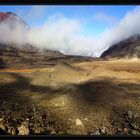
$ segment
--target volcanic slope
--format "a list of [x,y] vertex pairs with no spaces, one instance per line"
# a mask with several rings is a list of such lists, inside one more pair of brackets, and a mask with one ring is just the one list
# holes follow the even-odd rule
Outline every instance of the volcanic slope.
[[140,58],[140,35],[134,35],[130,37],[115,44],[111,46],[105,51],[101,54],[101,58],[129,58],[127,59],[134,58]]

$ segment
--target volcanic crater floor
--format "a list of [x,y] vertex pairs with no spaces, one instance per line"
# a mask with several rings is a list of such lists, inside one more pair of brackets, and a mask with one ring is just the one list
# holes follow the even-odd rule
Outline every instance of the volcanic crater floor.
[[54,66],[50,67],[29,69],[24,68],[18,69],[6,68],[8,69],[0,69],[0,131],[1,135],[140,135],[140,60],[134,60],[124,60],[92,61],[69,63],[58,63]]

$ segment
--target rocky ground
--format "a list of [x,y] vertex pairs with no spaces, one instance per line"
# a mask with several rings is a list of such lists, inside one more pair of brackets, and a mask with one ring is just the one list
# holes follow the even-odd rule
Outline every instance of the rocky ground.
[[0,131],[1,135],[89,135],[136,135],[140,135],[140,61],[95,61],[85,62],[69,64],[59,64],[51,68],[34,70],[24,73],[23,70],[19,73],[19,71],[14,73],[13,71],[7,70],[0,73]]
[[[62,126],[60,129],[60,125],[57,125],[57,119],[56,121],[54,116],[54,118],[49,117],[49,112],[43,108],[35,104],[30,105],[28,106],[24,106],[26,105],[20,103],[18,104],[16,103],[11,105],[4,101],[0,108],[1,112],[0,113],[1,120],[0,118],[0,131],[1,135],[71,135],[66,128],[62,128],[66,126]],[[92,130],[88,131],[81,135],[140,135],[140,115],[129,110],[128,112],[124,112],[120,113],[120,111],[114,110],[114,115],[110,118],[109,122],[110,121],[112,125],[110,128],[107,126],[101,126],[96,130]],[[76,125],[82,126],[83,125],[81,121],[82,120],[77,119],[76,121]],[[7,109],[12,108],[12,111]]]

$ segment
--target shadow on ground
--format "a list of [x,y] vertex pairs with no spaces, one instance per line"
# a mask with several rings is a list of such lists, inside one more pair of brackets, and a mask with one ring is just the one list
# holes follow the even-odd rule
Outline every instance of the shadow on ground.
[[6,68],[6,63],[2,60],[4,59],[0,58],[0,69]]
[[[97,107],[102,106],[103,109],[107,106],[117,106],[115,107],[120,109],[122,111],[125,106],[121,106],[119,103],[121,99],[125,101],[125,99],[128,99],[135,103],[139,102],[140,90],[140,84],[115,82],[115,79],[107,78],[103,78],[102,80],[92,81],[84,82],[86,83],[68,85],[68,87],[66,87],[58,89],[54,89],[48,86],[44,86],[32,85],[31,83],[31,79],[23,76],[19,74],[11,73],[10,75],[14,76],[16,79],[16,81],[11,83],[5,83],[1,84],[0,89],[0,103],[2,104],[6,101],[10,102],[11,105],[17,103],[22,103],[22,105],[26,104],[27,109],[29,104],[30,106],[33,101],[32,101],[30,97],[31,96],[24,96],[20,93],[25,90],[29,90],[32,94],[32,92],[37,92],[40,94],[44,95],[44,99],[46,94],[46,98],[48,98],[48,95],[52,98],[56,96],[60,96],[63,94],[69,94],[75,102],[78,102],[84,105],[84,103],[87,104],[92,105]],[[5,111],[9,111],[7,107]],[[71,86],[72,89],[68,88]],[[3,134],[2,130],[0,133]],[[2,106],[0,108],[2,111]],[[11,109],[12,110],[13,109],[9,107],[9,109]],[[129,104],[128,104],[129,107],[131,105]],[[114,111],[113,109],[111,113]],[[130,108],[133,109],[133,107]],[[118,107],[123,107],[121,108]],[[126,107],[127,108],[127,104]]]
[[73,92],[74,99],[77,99],[77,101],[81,101],[88,102],[91,104],[96,105],[104,104],[105,105],[111,105],[112,102],[114,104],[120,101],[120,99],[124,99],[131,98],[131,100],[135,99],[139,100],[138,98],[140,95],[140,84],[128,83],[121,83],[121,80],[119,83],[115,81],[117,80],[113,78],[103,78],[102,80],[90,81],[83,83],[79,85],[75,85],[75,89],[76,89],[74,93]]

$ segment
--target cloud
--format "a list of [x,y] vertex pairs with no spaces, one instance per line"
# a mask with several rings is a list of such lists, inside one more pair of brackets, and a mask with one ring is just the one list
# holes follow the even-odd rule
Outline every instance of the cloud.
[[[11,20],[7,20],[7,22],[1,22],[0,25],[0,43],[8,44],[13,43],[19,44],[17,45],[20,46],[24,44],[28,43],[28,38],[27,34],[29,33],[26,26],[25,26],[19,21],[20,22],[16,22],[12,21],[11,23]],[[19,20],[18,18],[17,21]]]
[[102,49],[104,50],[111,45],[118,42],[131,36],[135,34],[139,34],[140,35],[140,7],[136,7],[134,10],[127,12],[125,16],[120,21],[117,25],[116,27],[109,29],[111,28],[106,29],[106,31],[104,31],[100,37],[100,38],[104,43],[104,45],[102,45]]
[[28,36],[29,34],[30,43],[32,43],[37,46],[39,46],[43,48],[47,46],[47,48],[52,49],[57,49],[66,48],[67,50],[67,43],[69,43],[71,37],[76,34],[76,33],[80,27],[80,23],[77,21],[73,19],[69,19],[64,17],[51,16],[53,17],[49,17],[47,21],[41,27],[37,28],[32,28],[29,33]]
[[131,11],[127,12],[125,16],[121,19],[115,27],[110,27],[103,31],[98,37],[88,36],[85,35],[81,33],[83,28],[83,24],[79,19],[66,17],[62,14],[56,14],[49,16],[42,26],[38,27],[34,27],[29,30],[25,29],[22,25],[17,23],[13,31],[10,27],[8,23],[6,24],[0,24],[0,37],[1,35],[0,41],[5,43],[16,42],[20,44],[24,44],[29,43],[42,49],[43,48],[54,50],[59,50],[64,53],[67,54],[91,56],[100,56],[102,52],[115,43],[116,43],[131,36],[135,34],[140,34],[140,7],[137,7]]

